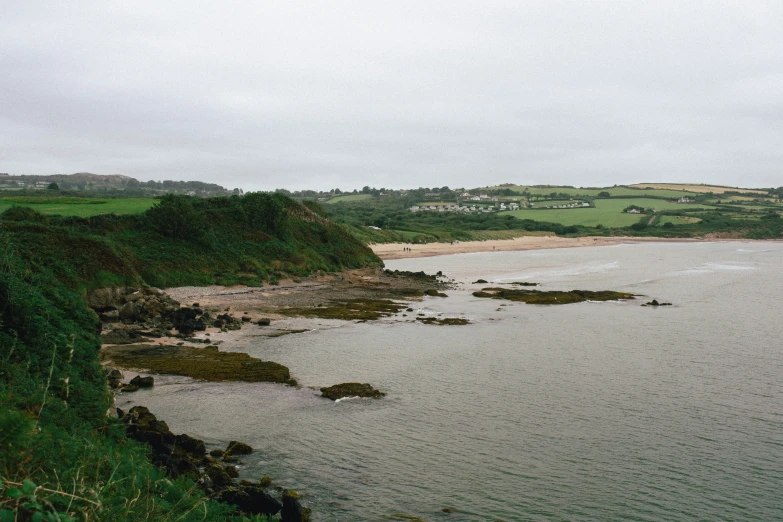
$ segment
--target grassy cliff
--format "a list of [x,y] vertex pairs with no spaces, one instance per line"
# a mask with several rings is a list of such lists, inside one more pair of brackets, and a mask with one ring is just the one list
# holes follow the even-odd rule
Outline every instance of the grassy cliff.
[[304,206],[282,196],[254,195],[203,200],[178,196],[166,196],[157,206],[138,216],[98,216],[91,218],[46,217],[29,208],[15,207],[0,215],[0,520],[65,520],[69,518],[103,520],[224,520],[232,518],[229,507],[205,498],[189,479],[170,480],[148,461],[146,448],[125,438],[123,424],[105,415],[112,405],[104,373],[98,362],[100,324],[95,314],[85,305],[84,294],[92,288],[124,284],[172,285],[226,283],[256,284],[282,277],[382,264],[367,247],[324,219],[316,206]]

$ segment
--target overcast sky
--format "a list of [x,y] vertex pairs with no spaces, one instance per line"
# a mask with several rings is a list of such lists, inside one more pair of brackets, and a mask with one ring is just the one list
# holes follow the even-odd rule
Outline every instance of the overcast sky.
[[79,172],[120,173],[142,179],[202,180],[247,190],[431,186],[472,187],[503,182],[595,186],[651,181],[711,183],[748,186],[783,186],[783,1],[537,2],[449,1],[438,2],[144,1],[58,2],[29,0],[4,3],[0,22],[0,172],[38,174]]

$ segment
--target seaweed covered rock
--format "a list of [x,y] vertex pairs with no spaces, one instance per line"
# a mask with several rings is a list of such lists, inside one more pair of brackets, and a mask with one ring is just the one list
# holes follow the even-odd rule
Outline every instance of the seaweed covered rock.
[[559,291],[544,291],[520,289],[509,289],[494,287],[489,287],[473,293],[473,297],[497,299],[501,299],[532,304],[558,305],[563,304],[577,303],[587,301],[612,301],[634,299],[635,295],[630,293],[613,291],[597,291],[581,290]]
[[385,396],[386,394],[376,389],[368,383],[342,383],[333,386],[320,388],[321,396],[333,400],[337,400],[346,397],[381,398]]
[[246,455],[252,453],[253,450],[252,447],[245,443],[237,441],[230,441],[225,453],[229,453],[233,455]]

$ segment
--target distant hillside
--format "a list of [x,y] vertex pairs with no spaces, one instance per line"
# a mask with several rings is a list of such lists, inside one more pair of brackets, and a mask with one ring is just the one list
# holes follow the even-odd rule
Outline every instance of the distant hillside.
[[222,196],[243,193],[240,189],[228,189],[217,184],[198,181],[153,180],[141,181],[129,176],[118,174],[97,174],[82,172],[73,174],[31,175],[15,175],[0,173],[0,190],[29,191],[46,189],[51,183],[56,183],[60,190],[123,196],[153,196],[167,194],[179,194],[206,197]]

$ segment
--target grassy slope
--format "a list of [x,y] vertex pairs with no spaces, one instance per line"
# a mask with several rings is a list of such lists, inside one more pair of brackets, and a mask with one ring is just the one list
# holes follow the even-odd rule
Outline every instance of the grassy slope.
[[347,202],[360,201],[365,200],[372,199],[372,195],[368,194],[355,194],[351,195],[339,196],[329,199],[323,203],[332,204],[342,202]]
[[[226,506],[206,500],[188,479],[168,480],[146,459],[146,448],[125,439],[122,423],[105,416],[111,402],[103,371],[98,362],[99,324],[96,315],[86,307],[83,297],[87,290],[109,284],[198,284],[239,279],[238,270],[250,271],[245,277],[253,283],[288,271],[295,274],[380,263],[367,247],[305,207],[284,198],[271,197],[246,206],[241,199],[201,201],[174,198],[160,205],[173,205],[174,214],[148,212],[139,216],[101,216],[88,219],[46,217],[29,210],[15,209],[0,216],[0,482],[0,515],[5,508],[22,512],[9,487],[29,480],[51,491],[37,490],[38,512],[59,512],[94,520],[230,520]],[[201,225],[175,228],[177,213],[190,212],[189,219],[179,225]]]

